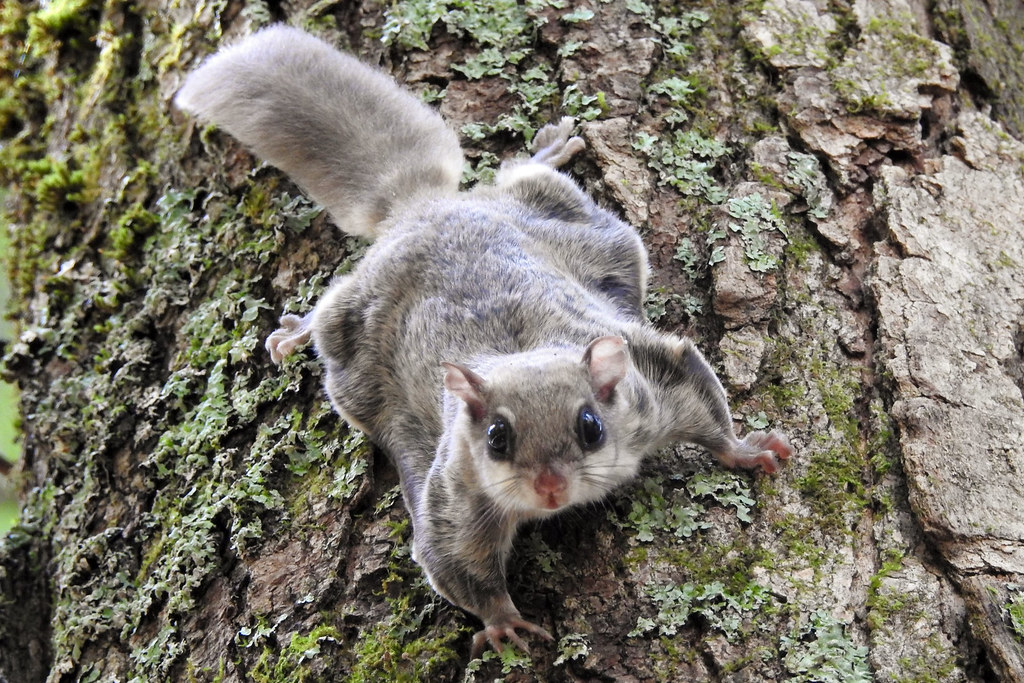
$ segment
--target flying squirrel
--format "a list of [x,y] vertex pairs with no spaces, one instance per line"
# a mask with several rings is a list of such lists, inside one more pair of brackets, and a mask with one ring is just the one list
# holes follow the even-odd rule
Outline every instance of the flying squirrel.
[[459,192],[464,160],[457,136],[441,117],[384,73],[298,29],[279,25],[266,28],[215,54],[189,76],[174,100],[178,107],[220,127],[285,173],[327,210],[341,230],[375,241],[351,272],[334,280],[309,315],[285,315],[265,343],[275,364],[311,339],[326,368],[326,392],[337,414],[369,436],[394,461],[413,528],[413,555],[436,592],[484,622],[472,641],[475,656],[489,643],[500,652],[507,640],[527,650],[520,630],[551,640],[547,630],[523,618],[507,591],[505,565],[519,524],[597,500],[636,475],[643,456],[675,442],[693,442],[708,449],[726,466],[773,472],[793,451],[786,437],[775,431],[735,436],[726,394],[716,375],[690,340],[655,330],[642,314],[649,261],[637,230],[598,206],[559,168],[585,147],[569,117],[536,132],[532,157],[504,163],[491,185]]

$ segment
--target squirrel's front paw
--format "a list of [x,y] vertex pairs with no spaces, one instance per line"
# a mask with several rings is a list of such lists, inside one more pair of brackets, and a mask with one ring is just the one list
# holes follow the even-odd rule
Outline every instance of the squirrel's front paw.
[[288,314],[281,317],[280,321],[281,327],[270,334],[266,341],[266,347],[274,363],[278,364],[296,348],[307,343],[310,339],[311,331],[310,324],[311,314],[301,318],[295,315]]
[[750,433],[743,440],[739,442],[738,447],[726,452],[716,452],[715,454],[727,467],[739,467],[749,469],[760,468],[765,474],[772,474],[777,471],[780,460],[786,460],[792,455],[793,449],[788,440],[782,433],[774,430],[768,433],[760,431]]
[[563,117],[558,124],[547,124],[538,131],[534,137],[532,147],[534,154],[532,158],[533,162],[547,165],[553,168],[557,168],[568,162],[573,155],[584,149],[586,143],[578,136],[569,137],[576,122],[570,117]]
[[515,630],[522,629],[539,636],[549,641],[554,641],[553,637],[543,628],[525,620],[517,615],[511,615],[500,618],[486,624],[485,628],[474,635],[471,652],[471,657],[476,658],[480,656],[488,642],[499,654],[504,648],[504,641],[509,641],[525,652],[529,654],[529,646]]

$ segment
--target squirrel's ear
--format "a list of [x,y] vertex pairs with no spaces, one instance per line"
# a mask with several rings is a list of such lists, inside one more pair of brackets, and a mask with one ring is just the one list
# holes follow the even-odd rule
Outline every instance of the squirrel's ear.
[[604,336],[596,339],[590,343],[583,356],[583,362],[589,369],[592,387],[598,400],[604,402],[611,396],[616,386],[625,376],[628,369],[628,359],[625,340],[617,336]]
[[465,403],[473,420],[478,421],[486,417],[487,409],[484,393],[485,380],[475,373],[464,366],[443,362],[442,365],[446,371],[444,385],[446,389]]

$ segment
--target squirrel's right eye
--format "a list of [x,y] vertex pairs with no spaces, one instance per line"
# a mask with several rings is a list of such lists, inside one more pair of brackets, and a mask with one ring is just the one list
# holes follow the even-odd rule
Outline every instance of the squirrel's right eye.
[[591,408],[584,406],[580,411],[578,417],[577,432],[580,443],[584,450],[593,450],[600,446],[604,440],[604,427],[600,418]]
[[502,417],[497,417],[487,429],[487,440],[488,446],[492,455],[500,459],[509,455],[511,451],[512,439],[512,433],[510,427]]

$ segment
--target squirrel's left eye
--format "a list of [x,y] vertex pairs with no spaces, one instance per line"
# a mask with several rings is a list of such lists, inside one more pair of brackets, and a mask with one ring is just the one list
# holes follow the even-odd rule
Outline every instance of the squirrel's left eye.
[[578,437],[581,447],[585,450],[591,450],[600,446],[604,439],[604,431],[603,424],[600,418],[590,407],[584,406],[579,412],[577,424],[577,431]]

